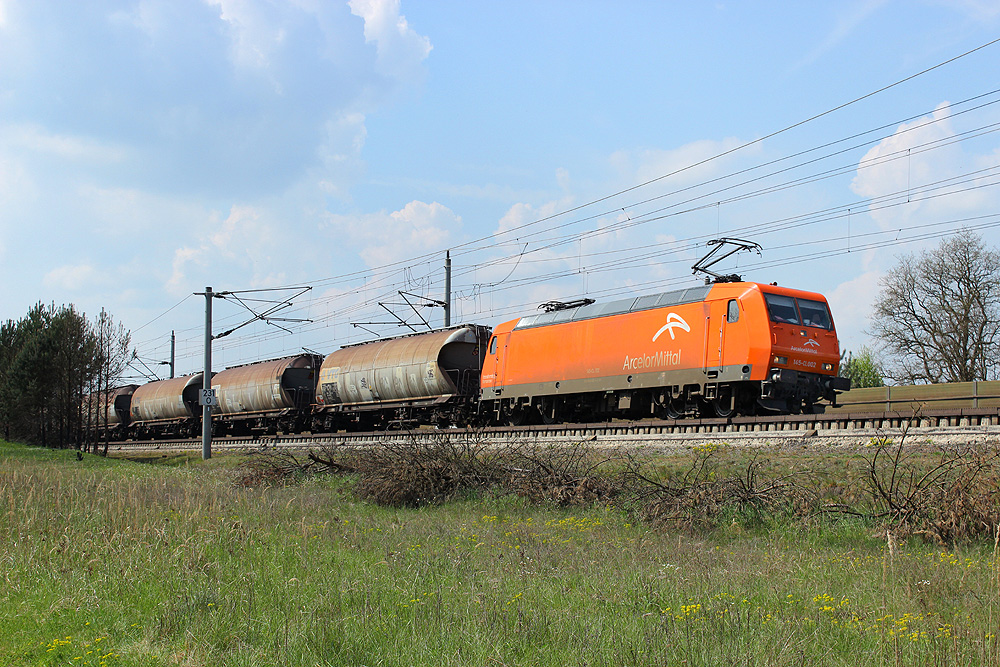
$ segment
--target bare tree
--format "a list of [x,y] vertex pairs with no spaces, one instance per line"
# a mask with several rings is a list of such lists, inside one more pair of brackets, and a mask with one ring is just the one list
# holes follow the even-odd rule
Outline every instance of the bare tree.
[[880,340],[893,363],[887,370],[889,376],[900,382],[915,383],[959,382],[997,378],[1000,359],[1000,252],[985,245],[981,237],[968,230],[963,230],[956,235],[943,241],[933,250],[901,257],[898,264],[881,280],[881,292],[874,306],[870,334]]
[[[130,333],[122,324],[115,324],[113,317],[102,308],[100,314],[95,318],[93,327],[96,338],[96,359],[97,363],[96,380],[96,395],[101,407],[98,418],[103,421],[103,454],[107,455],[109,433],[108,428],[108,411],[113,389],[118,387],[130,359],[129,349],[131,340]],[[97,453],[99,442],[93,442],[94,452]]]

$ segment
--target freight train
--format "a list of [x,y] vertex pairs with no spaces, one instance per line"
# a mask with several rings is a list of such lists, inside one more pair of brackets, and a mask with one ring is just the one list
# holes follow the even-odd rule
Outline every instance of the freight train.
[[[231,368],[213,375],[210,384],[219,398],[212,419],[215,434],[262,434],[405,428],[421,425],[447,426],[590,422],[619,418],[719,416],[820,411],[851,385],[838,375],[840,356],[836,330],[825,298],[817,293],[751,282],[718,282],[714,284],[600,303],[588,299],[569,303],[549,302],[543,312],[508,321],[494,328],[471,324],[383,339],[343,347],[327,356],[301,355]],[[114,413],[116,433],[137,439],[192,436],[200,432],[202,373],[118,390],[104,414]]]

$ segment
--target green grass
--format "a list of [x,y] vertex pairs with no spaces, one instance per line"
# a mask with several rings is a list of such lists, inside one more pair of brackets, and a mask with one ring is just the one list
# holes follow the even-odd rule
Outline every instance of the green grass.
[[[471,499],[418,509],[387,509],[356,501],[349,478],[313,478],[292,487],[237,489],[231,482],[232,458],[171,460],[155,465],[0,444],[0,665],[799,665],[804,664],[999,665],[1000,571],[993,541],[945,550],[914,540],[891,545],[870,523],[856,519],[772,522],[750,527],[736,520],[699,533],[670,531],[642,524],[618,510],[597,506],[580,511],[536,506],[512,496]],[[838,470],[844,457],[816,456],[814,463]]]

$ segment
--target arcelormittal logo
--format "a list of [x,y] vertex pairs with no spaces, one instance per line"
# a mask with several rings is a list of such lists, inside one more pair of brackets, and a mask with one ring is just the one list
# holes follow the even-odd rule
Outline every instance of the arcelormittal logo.
[[671,311],[667,316],[667,323],[653,336],[652,341],[655,342],[665,331],[669,333],[672,340],[675,339],[674,328],[680,328],[686,332],[690,332],[690,328],[687,322],[679,315]]

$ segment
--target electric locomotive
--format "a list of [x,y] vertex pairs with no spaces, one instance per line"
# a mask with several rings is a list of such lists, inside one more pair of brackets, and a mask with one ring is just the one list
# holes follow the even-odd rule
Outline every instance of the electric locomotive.
[[497,326],[491,338],[481,378],[481,409],[494,422],[515,424],[587,421],[655,416],[674,419],[691,415],[729,416],[773,412],[813,412],[822,398],[835,403],[837,392],[850,389],[849,379],[838,377],[839,342],[826,299],[817,293],[749,282],[720,282],[708,285],[603,303],[583,302],[547,304],[549,312],[523,317]]

